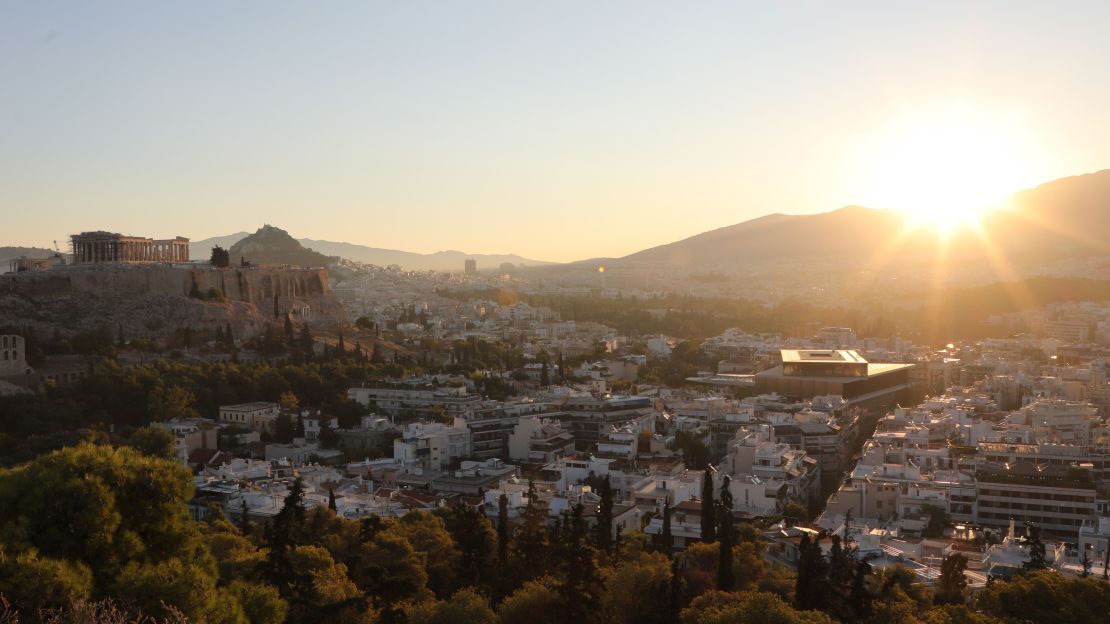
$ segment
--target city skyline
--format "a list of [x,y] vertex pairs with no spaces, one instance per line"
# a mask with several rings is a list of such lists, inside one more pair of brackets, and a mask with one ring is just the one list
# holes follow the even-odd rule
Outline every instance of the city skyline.
[[274,224],[303,237],[425,253],[455,248],[470,253],[511,253],[552,262],[618,256],[771,213],[805,214],[829,211],[850,204],[958,216],[1023,188],[1108,167],[1110,88],[1092,59],[1110,57],[1110,46],[1099,31],[1101,4],[1054,7],[940,4],[913,13],[882,5],[700,6],[694,11],[658,4],[520,6],[498,3],[443,7],[431,14],[414,7],[354,3],[313,10],[284,5],[114,5],[70,5],[65,12],[33,5],[8,6],[0,30],[0,74],[12,88],[3,101],[6,139],[0,143],[0,203],[20,210],[0,243],[46,246],[82,229],[111,229],[202,239]]

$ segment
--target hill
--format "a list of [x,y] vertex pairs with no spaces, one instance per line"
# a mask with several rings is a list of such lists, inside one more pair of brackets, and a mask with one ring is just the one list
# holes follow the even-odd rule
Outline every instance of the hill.
[[731,268],[783,259],[834,262],[840,266],[862,265],[872,258],[875,250],[896,241],[899,257],[905,260],[929,260],[942,251],[952,258],[971,260],[998,253],[1027,262],[1069,256],[1110,255],[1110,244],[1101,233],[1110,231],[1110,169],[1096,173],[1056,180],[1012,195],[1008,207],[988,214],[983,220],[982,230],[989,233],[989,243],[984,243],[977,232],[961,231],[945,241],[925,230],[914,231],[906,214],[901,211],[850,206],[829,212],[807,215],[773,214],[634,253],[611,262],[627,266],[670,268]]
[[335,262],[337,258],[325,255],[304,247],[301,243],[291,237],[285,230],[269,225],[265,225],[254,233],[236,242],[229,250],[231,262],[235,264],[244,259],[254,264],[271,264],[307,267],[321,267]]

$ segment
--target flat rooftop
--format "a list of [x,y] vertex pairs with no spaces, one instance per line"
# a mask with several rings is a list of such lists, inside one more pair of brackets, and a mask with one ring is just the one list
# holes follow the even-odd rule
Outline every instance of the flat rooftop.
[[855,350],[804,349],[806,350],[782,349],[781,358],[784,363],[792,362],[813,363],[834,363],[867,364],[866,360]]

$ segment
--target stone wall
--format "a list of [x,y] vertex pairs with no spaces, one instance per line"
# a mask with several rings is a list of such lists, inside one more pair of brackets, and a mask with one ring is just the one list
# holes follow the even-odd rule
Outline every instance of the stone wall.
[[[221,269],[158,265],[77,265],[47,271],[0,275],[0,326],[30,324],[43,329],[56,328],[64,331],[84,331],[102,325],[115,329],[122,325],[127,336],[159,338],[187,327],[201,331],[230,323],[239,337],[249,337],[265,329],[266,324],[274,320],[275,296],[279,315],[308,306],[312,310],[308,320],[312,326],[328,328],[342,327],[349,323],[343,307],[330,291],[327,270],[259,267]],[[220,291],[226,300],[206,300],[190,297],[194,284],[199,292],[206,295],[212,288]]]

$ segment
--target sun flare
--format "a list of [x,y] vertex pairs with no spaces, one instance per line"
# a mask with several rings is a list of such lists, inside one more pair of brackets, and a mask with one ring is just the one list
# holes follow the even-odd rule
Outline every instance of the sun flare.
[[1037,152],[1032,146],[1024,127],[1015,120],[994,118],[959,110],[932,117],[907,119],[888,130],[875,148],[873,201],[879,205],[898,208],[906,212],[914,225],[932,226],[943,235],[961,228],[976,226],[984,214],[1003,205],[1008,195],[1026,186],[1036,170],[1033,154]]

